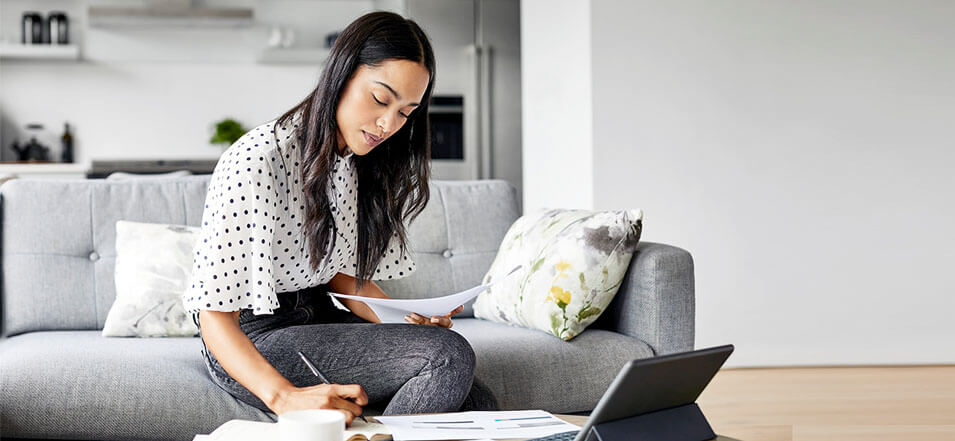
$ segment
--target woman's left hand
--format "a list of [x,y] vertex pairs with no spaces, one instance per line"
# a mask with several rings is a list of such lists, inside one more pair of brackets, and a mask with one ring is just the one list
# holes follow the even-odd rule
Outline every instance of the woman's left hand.
[[447,328],[451,328],[453,325],[451,318],[451,316],[459,313],[463,311],[463,305],[459,306],[459,307],[447,314],[442,316],[433,316],[429,319],[426,318],[416,313],[412,313],[405,316],[405,320],[407,323],[416,324],[433,325]]

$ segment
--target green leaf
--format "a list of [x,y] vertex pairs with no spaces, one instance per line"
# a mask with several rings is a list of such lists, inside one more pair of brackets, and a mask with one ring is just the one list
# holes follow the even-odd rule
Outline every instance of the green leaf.
[[549,229],[554,225],[560,221],[560,219],[558,218],[549,223],[543,230],[540,231],[545,232]]
[[600,314],[601,309],[597,307],[587,307],[580,311],[577,316],[578,321],[582,321],[592,316]]
[[621,281],[613,285],[602,291],[602,293],[607,293],[615,290],[619,288],[619,287],[622,282],[622,279]]
[[530,272],[532,273],[537,271],[543,263],[545,261],[546,257],[541,257],[539,260],[534,263],[532,267]]
[[585,277],[582,271],[579,275],[579,277],[581,285],[581,289],[586,292],[586,291],[590,291],[589,290],[586,285],[585,281]]
[[551,315],[551,321],[552,331],[553,335],[560,337],[560,333],[559,329],[561,324],[560,319],[557,315]]
[[522,237],[523,233],[517,233],[517,234],[513,236],[506,241],[507,245],[506,250],[512,249],[515,245],[516,241]]

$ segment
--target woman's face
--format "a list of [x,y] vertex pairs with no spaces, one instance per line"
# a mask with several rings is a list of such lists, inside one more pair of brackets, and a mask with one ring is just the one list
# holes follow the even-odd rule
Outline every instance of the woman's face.
[[345,86],[336,113],[336,121],[339,129],[338,136],[339,155],[344,156],[349,148],[357,155],[364,155],[400,129],[418,106],[426,90],[429,80],[429,72],[422,64],[406,60],[386,60],[377,67],[360,65]]

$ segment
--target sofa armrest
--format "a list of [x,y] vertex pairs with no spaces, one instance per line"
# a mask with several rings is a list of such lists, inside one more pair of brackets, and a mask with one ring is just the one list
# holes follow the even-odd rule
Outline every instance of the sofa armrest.
[[593,326],[597,328],[609,330],[637,338],[648,344],[656,355],[694,350],[695,314],[694,269],[692,257],[686,250],[665,244],[642,242],[638,246],[614,300]]

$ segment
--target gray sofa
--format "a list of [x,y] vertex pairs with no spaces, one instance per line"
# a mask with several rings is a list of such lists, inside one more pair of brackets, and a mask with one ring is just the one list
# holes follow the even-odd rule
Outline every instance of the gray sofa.
[[[119,439],[191,439],[196,433],[207,433],[232,418],[272,421],[276,418],[234,399],[211,381],[202,360],[199,338],[103,338],[100,333],[114,298],[115,226],[116,220],[199,225],[210,174],[170,178],[150,178],[120,181],[13,179],[0,186],[2,224],[2,333],[0,337],[0,432],[5,438]],[[503,409],[543,409],[560,414],[591,410],[622,365],[628,360],[694,349],[694,276],[690,253],[665,244],[641,243],[611,307],[587,330],[568,343],[541,332],[474,319],[469,304],[451,328],[469,339],[477,355],[476,373],[496,394]],[[424,213],[408,227],[418,270],[406,279],[378,282],[386,292],[397,298],[448,294],[479,284],[510,224],[519,217],[516,190],[503,180],[432,181],[432,198]]]

